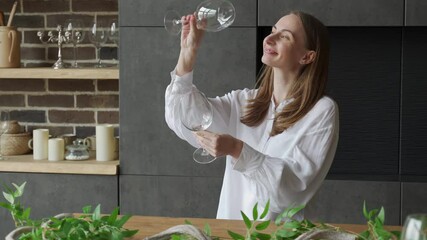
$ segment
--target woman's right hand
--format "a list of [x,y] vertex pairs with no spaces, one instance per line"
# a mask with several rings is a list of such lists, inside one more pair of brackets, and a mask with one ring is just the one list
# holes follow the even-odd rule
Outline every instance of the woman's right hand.
[[182,23],[181,40],[181,49],[176,70],[176,74],[180,76],[192,71],[195,60],[197,53],[198,48],[200,47],[202,38],[204,33],[204,31],[197,28],[196,17],[195,15],[188,15],[181,18]]

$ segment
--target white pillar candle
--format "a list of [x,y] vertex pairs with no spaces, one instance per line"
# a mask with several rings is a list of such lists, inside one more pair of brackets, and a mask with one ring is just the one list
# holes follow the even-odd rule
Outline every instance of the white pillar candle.
[[96,126],[96,160],[99,161],[109,161],[114,160],[115,143],[114,136],[114,127],[111,125],[100,125]]
[[62,138],[54,138],[48,140],[48,160],[51,161],[59,161],[64,160],[64,139]]
[[47,129],[37,129],[33,130],[33,159],[36,160],[43,160],[47,159],[48,155],[48,148],[49,130]]

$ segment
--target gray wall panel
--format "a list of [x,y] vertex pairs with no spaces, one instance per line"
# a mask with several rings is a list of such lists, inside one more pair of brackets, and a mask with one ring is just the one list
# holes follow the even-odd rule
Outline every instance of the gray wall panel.
[[[124,1],[119,1],[121,14],[120,15],[120,26],[163,26],[164,16],[167,11],[174,10],[182,14],[190,14],[194,12],[201,1],[199,0],[164,0],[160,1],[156,0],[128,0]],[[236,17],[235,21],[231,27],[242,26],[256,26],[256,0],[231,0],[236,10]]]
[[[89,205],[94,207],[98,204],[101,204],[102,213],[110,213],[114,208],[118,206],[118,176],[93,176],[77,175],[55,174],[39,174],[17,173],[0,173],[1,187],[3,192],[3,183],[10,187],[12,183],[21,184],[27,181],[21,203],[25,207],[31,207],[31,219],[39,219],[52,216],[60,213],[81,212],[83,207]],[[4,209],[0,207],[0,217],[1,221],[0,228],[0,236],[5,236],[8,232],[14,228],[12,219],[8,212]],[[2,195],[0,201],[4,201]]]
[[259,15],[258,25],[263,26],[270,26],[274,25],[284,12],[291,10],[301,10],[312,14],[320,19],[327,26],[403,26],[404,0],[348,0],[344,1],[340,0],[290,0],[286,1],[280,0],[262,0],[258,2]]
[[[122,28],[122,48],[125,58],[122,62],[120,74],[120,89],[123,94],[120,95],[121,151],[121,174],[175,175],[186,176],[222,176],[224,165],[223,161],[217,161],[213,165],[203,166],[196,164],[192,159],[193,148],[179,138],[168,128],[164,119],[164,95],[166,87],[170,82],[170,72],[175,67],[179,52],[179,38],[168,36],[163,28]],[[255,29],[237,28],[239,29],[227,29],[218,33],[206,34],[203,44],[198,56],[194,76],[194,83],[208,96],[223,95],[231,90],[254,86],[255,79]],[[244,39],[237,41],[229,41],[229,39]]]
[[366,201],[367,210],[378,209],[383,205],[386,215],[386,225],[398,225],[400,222],[400,182],[353,181],[331,180],[326,180],[321,187],[318,193],[308,205],[305,212],[307,218],[317,221],[332,223],[343,223],[366,224],[367,220],[363,216],[363,202]]
[[409,214],[420,213],[427,213],[427,204],[426,206],[427,198],[427,183],[410,182],[412,183],[402,183],[402,225]]
[[427,1],[423,0],[405,0],[406,3],[405,26],[427,26],[427,13],[426,15],[427,9]]
[[425,176],[427,172],[427,123],[427,98],[426,94],[427,90],[427,84],[426,77],[427,73],[426,62],[421,56],[426,56],[427,52],[427,33],[425,28],[407,28],[404,30],[403,53],[403,70],[402,95],[402,113],[401,164],[402,174],[407,175],[414,175]]
[[331,57],[328,87],[327,92],[337,101],[340,112],[340,137],[337,151],[331,172],[335,174],[356,174],[397,175],[399,164],[399,133],[401,57],[401,30],[397,28],[330,28],[331,42]]
[[120,175],[120,196],[121,213],[126,214],[136,214],[152,216],[189,217],[196,217],[215,218],[219,199],[219,195],[222,182],[222,178],[204,177],[179,177],[157,176],[144,176],[140,175],[136,176],[124,175]]

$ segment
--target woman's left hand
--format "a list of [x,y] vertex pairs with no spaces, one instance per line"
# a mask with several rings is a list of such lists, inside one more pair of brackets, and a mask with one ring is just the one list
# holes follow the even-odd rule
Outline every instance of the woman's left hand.
[[231,136],[227,134],[218,134],[207,131],[197,131],[195,135],[202,148],[203,148],[209,152],[209,154],[215,157],[220,157],[226,155],[230,155],[235,158],[239,158],[241,151],[243,147],[243,143],[242,141]]

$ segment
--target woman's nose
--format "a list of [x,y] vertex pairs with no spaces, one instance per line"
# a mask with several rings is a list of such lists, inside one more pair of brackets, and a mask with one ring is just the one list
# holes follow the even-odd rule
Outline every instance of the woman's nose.
[[264,41],[268,44],[270,45],[274,43],[274,35],[273,34],[269,34],[269,35],[265,37]]

